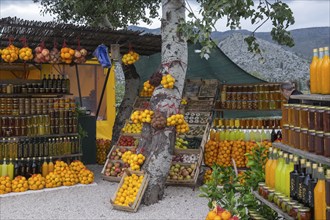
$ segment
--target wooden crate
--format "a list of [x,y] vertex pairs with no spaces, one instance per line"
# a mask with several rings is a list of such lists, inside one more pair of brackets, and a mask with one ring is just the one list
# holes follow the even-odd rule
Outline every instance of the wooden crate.
[[[139,142],[139,136],[135,135],[129,135],[121,134],[118,139],[117,143],[116,144],[117,147],[122,147],[126,148],[129,147],[134,148],[132,147],[137,147]],[[137,145],[133,146],[121,146],[119,145],[119,141],[122,136],[129,136],[135,139],[135,142],[137,142]]]
[[212,114],[210,113],[212,112],[207,112],[191,111],[187,111],[184,113],[185,119],[185,121],[189,123],[190,124],[206,124],[210,122]]
[[105,175],[106,168],[108,163],[111,162],[115,163],[116,162],[120,162],[121,164],[125,163],[121,160],[112,160],[108,158],[105,163],[101,172],[101,175],[102,179],[106,180],[110,182],[120,182],[121,178],[122,177],[118,177],[110,176]]
[[186,137],[187,136],[203,137],[204,134],[206,129],[208,126],[208,124],[204,125],[189,125],[189,130],[190,128],[189,132],[186,133]]
[[213,108],[214,104],[214,100],[200,100],[192,97],[187,100],[187,105],[185,105],[185,112],[190,111],[208,112],[210,112]]
[[[140,137],[141,135],[141,133],[126,133],[121,130],[121,133],[119,134],[126,136]],[[124,127],[128,124],[133,124],[128,120],[126,120]]]
[[203,156],[202,149],[200,148],[198,149],[175,149],[174,151],[174,155],[181,154],[194,154],[198,155],[198,158],[196,162],[198,164],[200,164],[202,160]]
[[[196,163],[193,163],[197,166],[196,167],[194,171],[194,177],[192,179],[188,180],[175,180],[167,179],[166,181],[166,185],[186,186],[195,186],[197,182],[198,176],[199,176],[200,164]],[[178,164],[186,166],[190,166],[192,164],[184,163],[172,163],[172,165],[174,164]]]
[[[134,171],[126,170],[120,181],[120,182],[114,195],[110,200],[110,202],[112,205],[114,209],[130,212],[137,212],[145,191],[148,185],[150,179],[148,174],[141,171],[137,172],[138,171]],[[131,204],[127,207],[125,206],[121,206],[114,203],[116,196],[121,186],[123,185],[124,179],[127,176],[132,176],[130,175],[135,174],[138,176],[144,175],[144,177],[139,190],[136,198],[133,204]]]

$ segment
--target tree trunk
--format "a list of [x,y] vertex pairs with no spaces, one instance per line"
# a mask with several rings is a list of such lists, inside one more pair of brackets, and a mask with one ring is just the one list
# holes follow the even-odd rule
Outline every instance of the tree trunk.
[[[151,108],[155,111],[160,111],[163,115],[167,117],[178,112],[183,89],[187,66],[187,43],[185,39],[177,33],[177,26],[180,19],[185,19],[185,0],[162,0],[162,24],[161,28],[162,40],[162,71],[165,71],[175,77],[176,81],[174,89],[165,89],[161,86],[156,88],[151,99]],[[148,158],[143,167],[146,172],[150,175],[150,181],[144,196],[144,204],[149,205],[156,203],[163,197],[164,193],[165,184],[172,160],[176,136],[175,127],[167,127],[162,130],[146,129],[142,134],[145,140],[149,139],[149,145],[146,145],[146,149],[145,153]]]
[[134,65],[129,65],[127,66],[123,65],[123,69],[125,78],[125,93],[122,101],[118,110],[118,112],[116,116],[113,128],[112,139],[111,141],[112,145],[117,143],[118,139],[120,135],[120,132],[124,125],[127,118],[129,118],[131,113],[133,109],[133,105],[136,97],[137,97],[138,93],[140,77],[136,71],[136,69]]

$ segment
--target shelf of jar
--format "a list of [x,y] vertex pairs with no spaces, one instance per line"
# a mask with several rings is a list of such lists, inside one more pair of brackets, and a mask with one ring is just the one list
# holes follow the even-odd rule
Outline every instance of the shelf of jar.
[[53,98],[67,96],[74,95],[71,93],[16,93],[8,94],[0,93],[0,98],[39,98],[37,97],[44,98],[42,97],[48,98],[46,97],[50,98],[55,97]]
[[318,101],[325,101],[330,102],[330,95],[313,94],[306,94],[302,95],[291,95],[290,98],[293,99],[305,100]]
[[325,157],[320,155],[318,155],[311,153],[298,149],[291,147],[282,143],[273,143],[273,147],[278,148],[284,151],[300,156],[312,161],[317,162],[315,163],[320,163],[325,165],[330,166],[330,158]]
[[67,133],[63,134],[57,134],[41,135],[25,136],[3,136],[1,137],[0,135],[0,139],[16,139],[33,138],[48,138],[46,137],[50,138],[55,137],[72,136],[77,136],[80,134],[76,133]]
[[283,217],[284,219],[289,220],[294,220],[294,218],[293,218],[286,213],[282,211],[279,207],[265,199],[261,196],[257,193],[259,192],[254,191],[252,192],[255,197],[261,202],[269,207]]
[[[54,156],[40,156],[41,158],[48,157],[46,158],[52,157],[52,159],[56,159],[69,158],[80,157],[84,155],[81,153],[77,153],[75,154],[69,154]],[[33,157],[27,157],[25,158],[26,157],[22,158],[24,157],[18,157],[17,159],[25,161],[27,160],[27,158],[29,158],[31,161]],[[10,158],[6,158],[7,164],[9,160],[9,159]],[[39,158],[39,156],[35,156],[37,157],[34,157],[35,158]],[[0,160],[2,163],[3,161],[4,160]],[[15,158],[11,158],[14,159],[15,159]]]

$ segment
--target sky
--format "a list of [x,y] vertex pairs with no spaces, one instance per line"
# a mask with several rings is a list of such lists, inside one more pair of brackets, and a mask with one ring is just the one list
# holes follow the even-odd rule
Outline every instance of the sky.
[[[321,27],[330,26],[330,0],[284,0],[290,7],[294,14],[295,20],[295,24],[290,27],[290,30],[295,29],[310,27]],[[49,15],[42,16],[40,13],[40,5],[35,3],[31,0],[0,0],[0,16],[1,18],[10,16],[11,17],[17,16],[16,17],[28,20],[51,21],[54,19]],[[160,27],[160,23],[159,19],[154,19],[152,25],[147,25],[142,23],[137,26],[147,27],[152,29]],[[216,24],[217,31],[225,31],[230,29],[225,26],[225,18]],[[254,30],[256,26],[252,26],[248,21],[242,20],[242,29],[246,29],[252,31]],[[267,32],[271,30],[271,23],[272,22],[268,21],[257,31],[262,32]],[[189,3],[191,7],[194,11],[195,15],[198,15],[198,5],[195,0],[190,0]]]

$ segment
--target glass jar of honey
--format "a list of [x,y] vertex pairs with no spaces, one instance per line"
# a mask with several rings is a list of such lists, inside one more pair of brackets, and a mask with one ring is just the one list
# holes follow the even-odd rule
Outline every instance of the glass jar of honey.
[[324,121],[323,120],[323,116],[325,111],[325,107],[316,107],[315,114],[315,130],[319,131],[323,131],[323,125]]
[[326,107],[324,110],[323,121],[323,131],[326,132],[330,132],[330,107]]
[[306,128],[301,128],[300,133],[300,149],[306,151],[308,151],[308,129]]
[[324,133],[324,156],[326,157],[330,157],[330,132],[328,133]]
[[308,107],[308,129],[311,130],[315,130],[315,113],[316,111],[315,106],[312,106]]
[[291,125],[289,127],[289,139],[288,143],[290,147],[291,146],[294,147],[295,145],[295,132],[294,127],[295,126]]
[[265,183],[264,182],[260,182],[259,184],[258,182],[258,191],[259,195],[263,196],[262,195],[263,193],[263,188],[265,187]]
[[294,127],[294,143],[293,147],[299,149],[301,149],[300,142],[300,132],[301,128],[299,127]]
[[311,152],[315,152],[315,139],[316,131],[314,130],[308,130],[308,151]]
[[300,208],[298,211],[298,220],[310,220],[311,218],[311,212],[310,208],[304,207],[305,208]]
[[300,127],[303,128],[308,128],[308,105],[301,105],[299,113],[299,117]]
[[299,105],[294,105],[293,108],[293,125],[296,127],[300,126],[300,122],[299,113],[301,109],[301,106]]
[[289,136],[288,137],[289,133],[289,126],[288,124],[284,124],[283,126],[282,133],[282,140],[283,144],[288,144],[288,140]]
[[316,131],[315,140],[315,153],[318,155],[324,155],[324,132],[322,131]]

